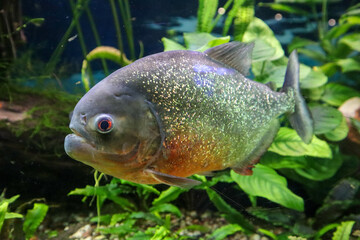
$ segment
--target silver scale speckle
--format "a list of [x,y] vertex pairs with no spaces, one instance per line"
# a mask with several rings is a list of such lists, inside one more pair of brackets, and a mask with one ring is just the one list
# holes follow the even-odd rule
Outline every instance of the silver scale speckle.
[[[115,84],[123,84],[135,89],[144,95],[146,99],[154,104],[163,124],[167,142],[177,142],[181,144],[187,144],[186,148],[191,148],[200,142],[200,149],[210,151],[212,155],[226,155],[227,159],[223,163],[224,167],[232,166],[246,159],[269,128],[270,122],[285,112],[293,111],[294,103],[292,96],[288,96],[284,93],[275,92],[266,86],[245,78],[242,74],[231,68],[211,59],[200,53],[175,51],[150,56],[139,60],[121,71],[121,75],[111,78]],[[189,139],[178,138],[182,135],[187,135]],[[197,154],[203,154],[200,150]]]

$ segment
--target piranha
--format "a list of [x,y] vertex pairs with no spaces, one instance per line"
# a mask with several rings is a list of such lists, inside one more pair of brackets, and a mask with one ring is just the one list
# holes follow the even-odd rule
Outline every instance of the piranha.
[[296,51],[290,55],[283,87],[277,92],[270,86],[246,78],[249,72],[253,43],[230,42],[201,52],[185,50],[164,52],[148,56],[116,71],[101,81],[88,91],[75,106],[69,126],[73,133],[66,136],[64,145],[66,153],[71,157],[88,165],[104,173],[115,177],[142,184],[157,184],[162,183],[187,188],[201,183],[188,177],[192,175],[204,173],[230,168],[241,174],[251,174],[250,166],[255,163],[271,144],[279,129],[279,116],[286,113],[292,126],[305,143],[310,143],[313,133],[313,121],[299,88],[299,65]]

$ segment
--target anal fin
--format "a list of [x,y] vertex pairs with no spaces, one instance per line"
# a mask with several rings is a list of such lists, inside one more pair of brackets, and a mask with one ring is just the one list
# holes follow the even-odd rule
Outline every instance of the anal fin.
[[195,186],[201,184],[201,182],[196,180],[180,177],[163,173],[150,169],[143,170],[152,175],[154,178],[162,183],[173,186],[177,186],[181,188],[190,188]]

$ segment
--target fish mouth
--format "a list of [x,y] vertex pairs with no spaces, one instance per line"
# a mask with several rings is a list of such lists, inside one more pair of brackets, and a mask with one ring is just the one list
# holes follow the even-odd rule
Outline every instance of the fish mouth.
[[137,157],[141,144],[139,140],[136,145],[134,145],[133,149],[125,154],[118,153],[106,152],[99,150],[94,143],[89,141],[78,131],[72,128],[71,129],[73,133],[66,136],[64,143],[65,152],[72,158],[78,161],[80,161],[86,164],[94,167],[100,163],[105,164],[105,162],[109,163],[111,162],[115,164],[122,163],[126,167],[127,163],[133,162]]

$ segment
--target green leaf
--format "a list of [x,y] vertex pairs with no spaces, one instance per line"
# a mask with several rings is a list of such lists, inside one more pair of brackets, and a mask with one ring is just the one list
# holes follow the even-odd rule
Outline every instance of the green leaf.
[[252,54],[252,62],[261,62],[263,61],[272,59],[274,55],[276,50],[270,45],[265,41],[261,39],[256,39],[255,42],[254,48]]
[[318,43],[311,40],[298,37],[294,37],[292,41],[288,46],[288,52],[292,53],[291,52],[296,49],[305,47],[309,45],[315,45]]
[[340,141],[346,138],[348,134],[349,130],[349,128],[345,117],[343,116],[342,115],[342,120],[339,126],[337,127],[333,130],[329,132],[325,133],[325,136],[328,140],[333,141]]
[[4,222],[8,207],[9,203],[7,202],[3,202],[0,206],[0,233],[2,228]]
[[153,205],[157,205],[170,202],[178,198],[178,196],[182,193],[187,191],[186,189],[178,188],[180,187],[175,187],[171,186],[166,190],[161,192],[158,198],[154,199],[152,203]]
[[349,240],[352,228],[355,222],[356,221],[344,221],[346,222],[342,222],[340,226],[339,225],[333,235],[332,240]]
[[261,157],[260,162],[261,164],[274,169],[290,168],[291,169],[299,168],[303,168],[307,166],[306,162],[303,157],[282,156],[272,152],[268,151]]
[[323,72],[319,71],[310,70],[306,75],[301,72],[303,68],[305,67],[301,68],[302,65],[300,65],[300,87],[303,89],[308,89],[317,88],[327,83],[328,79],[326,75]]
[[152,238],[150,239],[153,240],[161,240],[165,238],[163,237],[165,237],[171,232],[163,226],[158,226],[158,227],[155,232]]
[[300,211],[304,211],[304,202],[302,198],[296,195],[290,191],[287,187],[287,182],[285,178],[277,174],[276,171],[260,164],[257,164],[253,170],[253,175],[249,176],[243,176],[231,171],[231,176],[234,180],[240,187],[243,190],[248,194],[253,196],[257,196],[266,198],[285,207]]
[[5,219],[21,218],[23,218],[23,215],[18,213],[12,212],[7,212],[5,215]]
[[36,230],[44,219],[46,215],[48,210],[48,206],[45,204],[39,203],[35,203],[33,209],[28,210],[25,219],[23,226],[23,230],[27,239],[30,239],[34,234]]
[[243,230],[239,225],[235,224],[230,224],[223,226],[215,230],[209,237],[210,239],[215,240],[220,240],[224,239],[228,236],[240,231],[244,231]]
[[121,193],[121,189],[117,189],[117,184],[106,184],[108,185],[97,187],[87,185],[85,188],[77,188],[69,193],[68,195],[74,195],[95,196],[99,196],[103,200],[108,199],[116,203],[121,207],[126,210],[130,211],[136,209],[136,206],[132,203],[126,198],[124,198],[117,195]]
[[174,214],[179,217],[180,217],[182,216],[181,212],[175,205],[167,203],[162,203],[164,204],[159,204],[152,207],[150,209],[151,212],[169,212]]
[[275,226],[281,226],[287,228],[292,228],[295,224],[296,222],[305,218],[305,214],[294,210],[281,207],[277,208],[269,208],[255,207],[251,207],[247,209],[250,214],[260,219],[262,219],[270,223]]
[[132,219],[128,219],[121,224],[122,225],[112,227],[102,228],[99,229],[100,232],[105,234],[124,235],[133,232],[137,231],[137,228],[133,226],[136,222],[136,220]]
[[217,38],[212,35],[208,33],[184,33],[184,40],[186,48],[187,49],[189,50],[204,51],[209,48],[212,47],[226,43],[230,41],[230,37],[229,36]]
[[305,144],[297,134],[295,130],[286,127],[282,127],[279,131],[272,144],[268,150],[283,156],[310,156],[322,158],[332,158],[332,153],[330,148],[326,141],[322,141],[315,136],[313,136],[312,142],[309,144]]
[[352,88],[336,83],[328,83],[325,88],[325,92],[321,100],[329,104],[334,106],[338,106],[342,105],[345,101],[351,98],[356,96],[360,97],[360,92]]
[[218,0],[199,0],[199,5],[197,15],[198,16],[197,31],[202,32],[210,32],[211,30],[212,22],[215,15],[217,11],[218,5]]
[[300,8],[295,7],[290,5],[279,3],[260,3],[257,5],[264,7],[269,7],[274,10],[279,11],[296,14],[306,16],[310,13]]
[[298,48],[297,50],[299,54],[303,54],[307,56],[312,59],[316,60],[323,63],[327,61],[326,55],[323,53],[309,47],[305,48]]
[[271,59],[269,60],[275,60],[280,58],[284,56],[284,52],[279,41],[276,38],[273,32],[268,26],[265,22],[258,18],[254,18],[254,19],[248,26],[243,36],[243,41],[246,42],[251,42],[259,39],[262,40],[272,47],[275,51]]
[[320,237],[322,236],[327,232],[337,227],[338,226],[340,225],[336,223],[337,224],[330,224],[323,227],[317,232],[314,238],[315,240],[319,240],[323,239]]
[[336,63],[340,66],[343,73],[345,73],[355,71],[360,71],[360,58],[356,57],[352,58],[349,58],[337,60]]
[[305,157],[303,158],[306,163],[307,166],[304,168],[299,168],[295,169],[296,173],[306,178],[316,181],[320,181],[328,179],[334,176],[335,174],[341,166],[342,164],[342,158],[335,154],[333,158],[321,158]]
[[222,199],[218,193],[212,189],[210,188],[206,188],[206,191],[211,201],[220,212],[225,214],[224,215],[225,219],[231,223],[239,224],[247,233],[251,233],[255,231],[255,229],[253,225],[240,213],[233,208]]
[[339,40],[339,43],[345,44],[349,46],[352,50],[360,52],[360,34],[358,33],[351,33],[353,34],[349,34],[343,37]]
[[314,133],[317,134],[322,134],[330,132],[336,128],[341,124],[343,117],[342,113],[336,109],[331,107],[319,105],[318,106],[310,107],[311,114],[313,118],[314,122]]
[[161,40],[164,46],[164,53],[165,51],[180,50],[186,50],[186,48],[180,44],[170,39],[163,37]]

